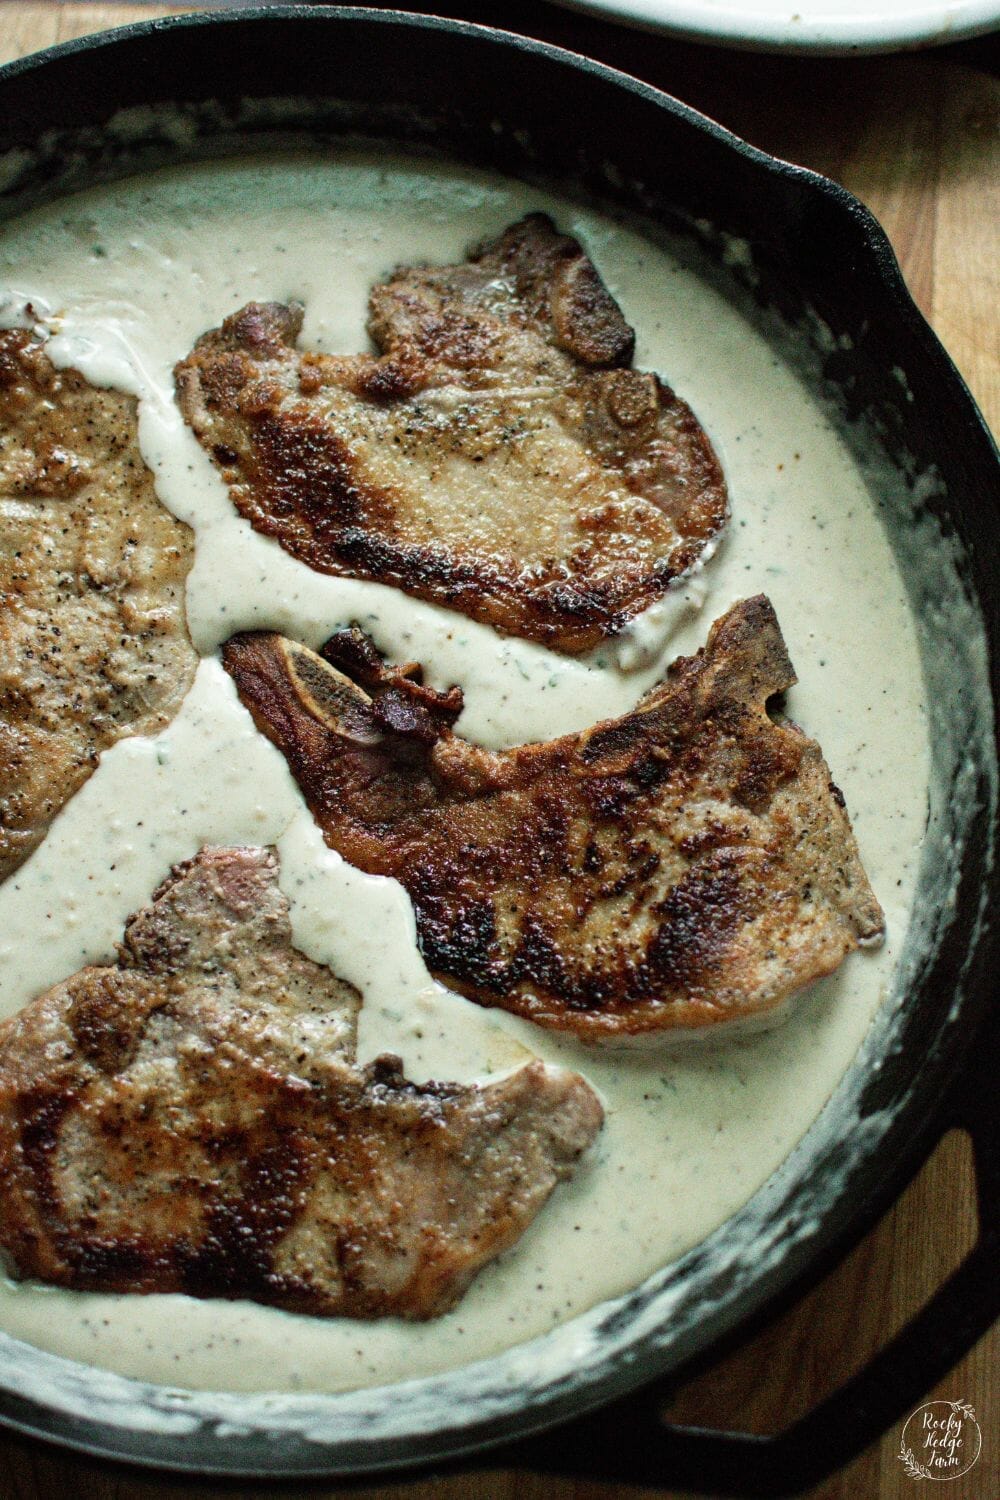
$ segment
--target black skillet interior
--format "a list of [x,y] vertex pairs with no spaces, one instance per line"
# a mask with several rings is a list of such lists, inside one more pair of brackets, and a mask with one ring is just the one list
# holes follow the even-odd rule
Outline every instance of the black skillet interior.
[[[0,1394],[0,1420],[95,1453],[176,1469],[235,1474],[358,1473],[416,1463],[520,1462],[552,1470],[755,1493],[787,1493],[831,1470],[914,1402],[1000,1309],[989,1261],[996,1253],[997,1151],[974,1071],[991,1054],[988,1011],[997,945],[990,857],[996,829],[989,747],[973,731],[976,693],[955,688],[963,664],[927,653],[931,694],[970,720],[963,765],[942,766],[941,829],[961,834],[958,898],[936,921],[930,950],[912,965],[907,1002],[874,1039],[885,1062],[859,1086],[859,1114],[881,1123],[858,1148],[831,1142],[801,1157],[809,1172],[771,1192],[768,1211],[816,1216],[816,1233],[789,1237],[759,1266],[752,1251],[721,1277],[700,1248],[672,1273],[681,1291],[669,1337],[637,1336],[624,1357],[611,1357],[496,1416],[452,1430],[332,1443],[220,1434],[207,1422],[182,1441],[65,1414],[11,1392]],[[831,331],[822,375],[839,391],[849,420],[865,412],[874,421],[886,451],[915,474],[936,469],[941,485],[913,485],[909,504],[956,546],[964,589],[979,603],[994,647],[997,623],[995,451],[970,396],[906,293],[885,237],[856,200],[826,181],[769,159],[664,95],[594,64],[534,43],[457,23],[378,12],[298,8],[158,20],[10,65],[0,73],[0,152],[8,152],[2,211],[178,155],[176,132],[146,106],[182,104],[192,126],[183,155],[273,143],[277,116],[246,101],[285,100],[279,124],[285,141],[300,131],[319,144],[349,130],[425,144],[498,171],[555,180],[685,231],[718,261],[724,233],[747,243],[753,270],[744,290],[794,325],[815,314]],[[653,1377],[689,1368],[824,1273],[888,1203],[946,1127],[958,1120],[974,1131],[982,1197],[980,1247],[909,1332],[832,1402],[778,1441],[679,1432],[660,1423],[653,1396],[622,1398]],[[649,1303],[641,1288],[607,1323],[616,1337]],[[917,613],[933,606],[933,588],[912,570]],[[992,649],[977,694],[997,693],[997,652]],[[615,1399],[617,1405],[551,1432],[541,1430]]]

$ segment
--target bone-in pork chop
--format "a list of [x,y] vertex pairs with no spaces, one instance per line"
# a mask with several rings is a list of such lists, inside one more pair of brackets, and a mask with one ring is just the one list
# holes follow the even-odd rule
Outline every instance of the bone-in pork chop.
[[223,474],[240,514],[316,570],[383,582],[486,622],[501,631],[578,653],[618,630],[696,562],[725,522],[725,483],[708,439],[688,406],[655,376],[631,368],[634,336],[585,253],[541,215],[532,214],[455,266],[401,270],[371,293],[369,329],[381,355],[327,356],[296,349],[303,311],[283,304],[250,304],[201,339],[176,371],[179,400],[186,419]]
[[91,387],[78,372],[57,370],[28,331],[0,331],[0,880],[7,876],[38,845],[54,815],[95,769],[100,752],[125,735],[157,732],[173,717],[193,677],[197,659],[187,635],[184,610],[185,581],[193,560],[192,533],[161,506],[138,448],[135,399]]
[[494,753],[474,746],[450,732],[463,700],[457,688],[444,696],[421,686],[419,668],[386,669],[359,630],[332,637],[321,656],[275,634],[241,634],[227,642],[223,658],[259,728],[281,749],[329,845],[361,870],[397,878],[412,898],[421,948],[432,973],[467,996],[592,1042],[738,1020],[769,1011],[808,983],[833,970],[856,944],[882,936],[883,916],[864,873],[844,806],[817,745],[791,723],[772,721],[765,705],[795,681],[772,605],[762,595],[737,605],[713,626],[704,650],[674,663],[665,680],[625,717],[558,740]]
[[431,1318],[452,1306],[481,1267],[515,1242],[593,1139],[602,1123],[601,1105],[580,1076],[536,1063],[485,1087],[407,1083],[397,1058],[384,1056],[362,1069],[353,1062],[358,992],[292,948],[287,902],[278,887],[276,857],[265,849],[208,849],[173,874],[127,926],[116,965],[83,969],[0,1026],[0,1244],[19,1274],[80,1289],[241,1297],[326,1316]]

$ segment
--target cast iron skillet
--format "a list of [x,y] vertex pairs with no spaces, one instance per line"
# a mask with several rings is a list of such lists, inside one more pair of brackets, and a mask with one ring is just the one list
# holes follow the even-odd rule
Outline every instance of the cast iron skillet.
[[[699,1247],[634,1293],[574,1323],[574,1344],[557,1334],[475,1368],[381,1392],[300,1399],[295,1413],[269,1419],[260,1397],[185,1399],[146,1387],[151,1426],[124,1426],[106,1386],[92,1394],[84,1368],[0,1343],[0,1421],[87,1452],[180,1471],[249,1476],[354,1475],[419,1466],[522,1465],[552,1472],[748,1493],[790,1493],[823,1477],[910,1409],[1000,1311],[1000,1150],[988,1108],[998,1033],[992,994],[997,959],[996,766],[992,705],[997,695],[996,452],[969,394],[906,292],[885,236],[859,203],[830,182],[767,157],[667,96],[599,65],[532,41],[460,23],[385,12],[284,8],[156,20],[33,56],[0,70],[1,211],[172,156],[272,143],[278,114],[246,103],[279,99],[282,136],[322,143],[350,129],[423,144],[501,172],[544,177],[682,229],[789,323],[826,329],[823,377],[839,392],[849,425],[867,421],[884,449],[913,479],[890,523],[922,630],[938,767],[920,895],[923,938],[903,957],[902,1004],[885,1006],[833,1105],[753,1201]],[[666,1378],[688,1373],[822,1276],[888,1205],[947,1128],[964,1125],[975,1140],[981,1231],[977,1248],[901,1335],[840,1392],[777,1439],[679,1429],[660,1421]],[[144,105],[186,105],[185,132]],[[956,617],[936,608],[949,587],[964,600]],[[64,1383],[47,1397],[34,1380],[44,1370]]]

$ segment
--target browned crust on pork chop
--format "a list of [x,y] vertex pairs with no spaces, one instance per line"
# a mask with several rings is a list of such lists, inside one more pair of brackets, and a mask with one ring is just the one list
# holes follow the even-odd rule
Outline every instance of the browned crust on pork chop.
[[866,878],[840,795],[817,745],[792,724],[771,719],[766,704],[795,681],[772,606],[762,595],[737,605],[715,624],[703,651],[678,661],[631,714],[555,741],[490,753],[451,733],[462,697],[422,688],[418,669],[384,670],[369,640],[357,630],[334,637],[320,656],[275,634],[238,634],[224,647],[224,661],[259,728],[281,749],[329,845],[362,870],[398,878],[412,897],[421,949],[434,975],[469,997],[592,1041],[747,1019],[769,1011],[805,985],[836,968],[849,950],[883,934],[883,916]]
[[436,1317],[456,1302],[480,1268],[516,1241],[601,1128],[601,1104],[580,1076],[534,1063],[487,1087],[407,1083],[397,1058],[383,1056],[364,1069],[353,1062],[357,991],[292,948],[287,903],[279,888],[274,853],[247,848],[206,850],[173,872],[147,907],[129,920],[116,964],[83,969],[0,1026],[0,1244],[19,1274],[78,1289],[247,1298],[302,1312],[363,1317]]
[[508,632],[574,653],[615,632],[695,564],[726,519],[725,481],[708,439],[687,405],[654,376],[631,368],[634,335],[580,246],[537,213],[512,226],[457,266],[400,270],[371,293],[369,329],[381,355],[328,356],[296,349],[303,311],[283,304],[250,304],[205,335],[175,371],[182,413],[221,471],[240,514],[316,570],[387,583]]
[[91,387],[78,372],[57,370],[28,331],[0,330],[0,880],[14,870],[41,841],[52,818],[95,769],[100,752],[125,735],[158,731],[173,717],[193,677],[197,659],[187,634],[184,609],[185,579],[193,561],[192,533],[161,506],[138,448],[136,402],[132,397]]

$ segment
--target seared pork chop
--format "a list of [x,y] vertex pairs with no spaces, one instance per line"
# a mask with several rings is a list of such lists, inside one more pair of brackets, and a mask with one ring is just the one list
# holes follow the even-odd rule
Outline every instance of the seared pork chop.
[[161,506],[138,448],[136,400],[116,392],[94,389],[75,371],[58,371],[28,331],[0,330],[0,880],[10,873],[40,843],[52,818],[95,769],[100,752],[125,735],[156,732],[171,719],[192,680],[197,660],[187,634],[184,609],[185,579],[193,561],[192,533]]
[[384,1056],[362,1069],[353,1060],[358,993],[295,950],[273,852],[241,848],[207,850],[172,873],[146,909],[129,919],[116,965],[83,969],[0,1026],[0,1244],[19,1274],[84,1290],[184,1293],[259,1301],[324,1316],[432,1318],[453,1306],[481,1267],[515,1242],[597,1133],[603,1116],[597,1097],[579,1076],[535,1063],[484,1087],[407,1083],[397,1058]]
[[253,303],[204,336],[175,372],[183,415],[221,470],[240,514],[317,570],[387,583],[524,638],[579,653],[620,628],[696,562],[726,520],[726,488],[710,443],[689,408],[654,375],[631,369],[634,336],[583,250],[542,215],[531,215],[472,253],[464,265],[401,270],[371,293],[369,329],[381,355],[329,356],[297,351],[301,308]]
[[419,668],[388,670],[358,630],[333,637],[321,656],[275,634],[238,634],[224,648],[224,661],[259,728],[281,749],[329,845],[359,869],[399,879],[412,899],[421,949],[433,974],[478,1003],[507,1009],[590,1042],[745,1019],[769,1011],[805,985],[836,968],[856,943],[881,937],[884,919],[862,868],[844,806],[817,745],[791,723],[771,720],[765,705],[795,680],[772,606],[762,595],[737,605],[713,626],[705,649],[672,665],[665,680],[625,717],[555,741],[491,753],[450,732],[463,700],[457,689],[444,696],[420,686]]

